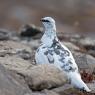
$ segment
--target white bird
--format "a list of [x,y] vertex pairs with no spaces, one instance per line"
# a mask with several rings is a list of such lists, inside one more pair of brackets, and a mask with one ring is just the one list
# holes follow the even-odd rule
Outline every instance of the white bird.
[[89,92],[91,91],[83,81],[81,78],[81,76],[78,70],[78,68],[77,64],[76,64],[72,54],[66,46],[62,45],[60,41],[59,41],[57,36],[56,33],[56,27],[54,19],[50,17],[44,17],[46,18],[42,18],[41,20],[44,26],[45,30],[45,32],[41,39],[41,43],[42,42],[38,49],[37,50],[35,55],[35,59],[37,64],[53,64],[61,70],[65,71],[67,75],[69,80],[70,80],[70,82],[74,87],[79,88],[79,89],[84,91]]

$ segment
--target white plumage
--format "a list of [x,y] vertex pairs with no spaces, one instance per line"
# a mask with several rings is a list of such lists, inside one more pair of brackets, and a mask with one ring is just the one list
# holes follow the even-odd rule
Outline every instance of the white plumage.
[[77,64],[76,64],[71,52],[70,52],[66,46],[62,45],[60,41],[58,39],[56,33],[56,27],[54,19],[53,19],[50,17],[44,17],[46,18],[42,18],[41,20],[44,26],[45,30],[45,32],[41,40],[41,42],[42,42],[40,46],[37,50],[35,55],[35,59],[37,64],[53,64],[61,70],[65,71],[68,77],[68,78],[73,86],[82,90],[84,90],[88,92],[90,92],[91,91],[84,82],[83,82],[79,73]]

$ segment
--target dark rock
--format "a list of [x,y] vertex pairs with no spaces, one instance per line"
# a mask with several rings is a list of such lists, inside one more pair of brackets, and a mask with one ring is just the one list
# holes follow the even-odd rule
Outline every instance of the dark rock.
[[89,54],[93,56],[94,58],[95,56],[95,50],[89,50],[88,53]]
[[15,31],[9,31],[5,29],[0,29],[0,40],[4,41],[5,40],[11,40],[16,41],[20,41],[20,39],[18,33]]
[[10,32],[9,31],[4,29],[0,29],[0,40],[9,40],[10,36]]
[[30,60],[31,58],[31,53],[25,50],[21,50],[23,51],[17,51],[19,52],[15,53],[25,60]]
[[20,32],[20,36],[23,37],[32,37],[42,34],[42,30],[34,25],[27,25],[29,24],[25,25],[21,28]]

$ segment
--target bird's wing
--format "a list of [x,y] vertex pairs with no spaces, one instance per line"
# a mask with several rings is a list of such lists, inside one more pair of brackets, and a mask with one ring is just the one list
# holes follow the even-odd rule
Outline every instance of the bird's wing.
[[[78,71],[78,67],[77,66],[71,59],[72,58],[67,58],[69,59],[64,59],[64,64],[60,67],[63,69],[67,72],[74,71],[72,72],[77,71]],[[65,62],[65,60],[66,60],[66,61]]]
[[73,71],[78,71],[78,67],[77,64],[76,64],[72,54],[69,50],[68,48],[61,44],[60,47],[61,47],[59,56],[58,60],[62,63],[61,66],[61,68],[68,72]]

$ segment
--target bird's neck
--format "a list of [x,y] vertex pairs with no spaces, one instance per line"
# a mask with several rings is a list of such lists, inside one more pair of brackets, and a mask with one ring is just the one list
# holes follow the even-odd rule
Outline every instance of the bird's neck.
[[44,35],[42,37],[41,41],[44,45],[49,47],[53,44],[53,40],[58,40],[56,33],[56,30],[52,29],[46,29]]

